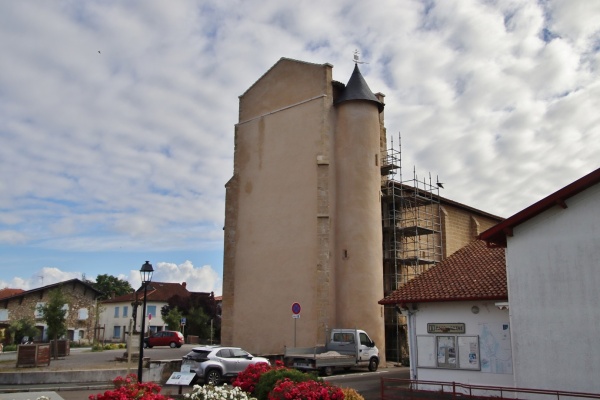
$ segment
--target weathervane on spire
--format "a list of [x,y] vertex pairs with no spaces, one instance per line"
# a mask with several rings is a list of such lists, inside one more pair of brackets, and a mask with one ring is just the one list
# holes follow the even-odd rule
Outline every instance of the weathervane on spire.
[[357,49],[354,52],[354,60],[355,64],[368,64],[367,62],[363,62],[359,61],[360,57],[359,52]]

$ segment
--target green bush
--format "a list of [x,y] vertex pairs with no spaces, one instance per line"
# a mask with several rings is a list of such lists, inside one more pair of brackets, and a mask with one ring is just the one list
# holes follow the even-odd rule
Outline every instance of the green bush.
[[322,379],[318,377],[316,373],[305,373],[295,369],[273,369],[262,374],[255,389],[255,395],[258,400],[268,400],[268,395],[276,385],[278,381],[288,378],[290,381],[297,382],[313,381],[322,382]]
[[7,344],[9,345],[5,345],[3,349],[4,352],[11,351],[16,351],[17,349],[17,345],[15,344]]
[[102,351],[104,350],[104,346],[100,343],[94,343],[91,348],[92,352],[97,352]]

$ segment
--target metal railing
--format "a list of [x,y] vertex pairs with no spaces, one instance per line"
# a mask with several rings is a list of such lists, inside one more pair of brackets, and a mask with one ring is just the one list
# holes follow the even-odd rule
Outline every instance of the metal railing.
[[489,398],[500,399],[570,400],[575,399],[600,399],[600,394],[536,389],[475,385],[451,382],[428,381],[392,378],[381,378],[381,400],[440,399],[485,399]]

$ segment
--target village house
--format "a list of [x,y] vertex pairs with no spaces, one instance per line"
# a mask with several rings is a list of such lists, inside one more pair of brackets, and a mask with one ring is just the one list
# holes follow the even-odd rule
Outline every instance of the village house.
[[67,338],[72,341],[89,342],[93,341],[94,327],[96,319],[97,299],[101,293],[91,285],[78,279],[73,279],[26,291],[18,289],[5,289],[0,292],[0,328],[6,330],[12,322],[24,318],[33,319],[40,333],[33,340],[37,342],[44,342],[50,340],[47,336],[47,325],[37,308],[46,304],[49,292],[53,290],[61,290],[69,302],[65,306],[66,310]]
[[411,379],[452,382],[499,386],[513,386],[513,376],[509,318],[507,308],[508,295],[506,277],[504,249],[487,247],[484,241],[476,240],[454,253],[443,261],[407,283],[380,301],[380,304],[396,306],[396,312],[405,315],[408,321]]
[[[98,327],[98,339],[102,341],[119,342],[126,342],[127,336],[132,329],[137,332],[141,331],[143,290],[141,288],[136,292],[119,296],[101,302],[101,309]],[[196,292],[188,292],[186,282],[179,283],[157,282],[150,282],[147,289],[146,306],[146,334],[154,333],[168,329],[167,323],[162,319],[161,309],[172,300],[176,298],[183,300],[193,297],[200,303],[214,305],[214,310],[204,310],[212,316],[217,314],[221,302],[214,297],[214,293]],[[185,332],[183,325],[180,329]]]

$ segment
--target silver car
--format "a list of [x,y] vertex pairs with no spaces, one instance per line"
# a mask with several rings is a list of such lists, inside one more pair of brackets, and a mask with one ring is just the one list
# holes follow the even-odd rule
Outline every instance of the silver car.
[[218,385],[226,380],[230,380],[234,378],[249,365],[260,363],[266,363],[270,365],[269,360],[263,357],[256,357],[238,347],[210,346],[200,346],[192,349],[192,351],[183,357],[182,366],[189,366],[191,372],[195,372],[198,378],[207,384]]

